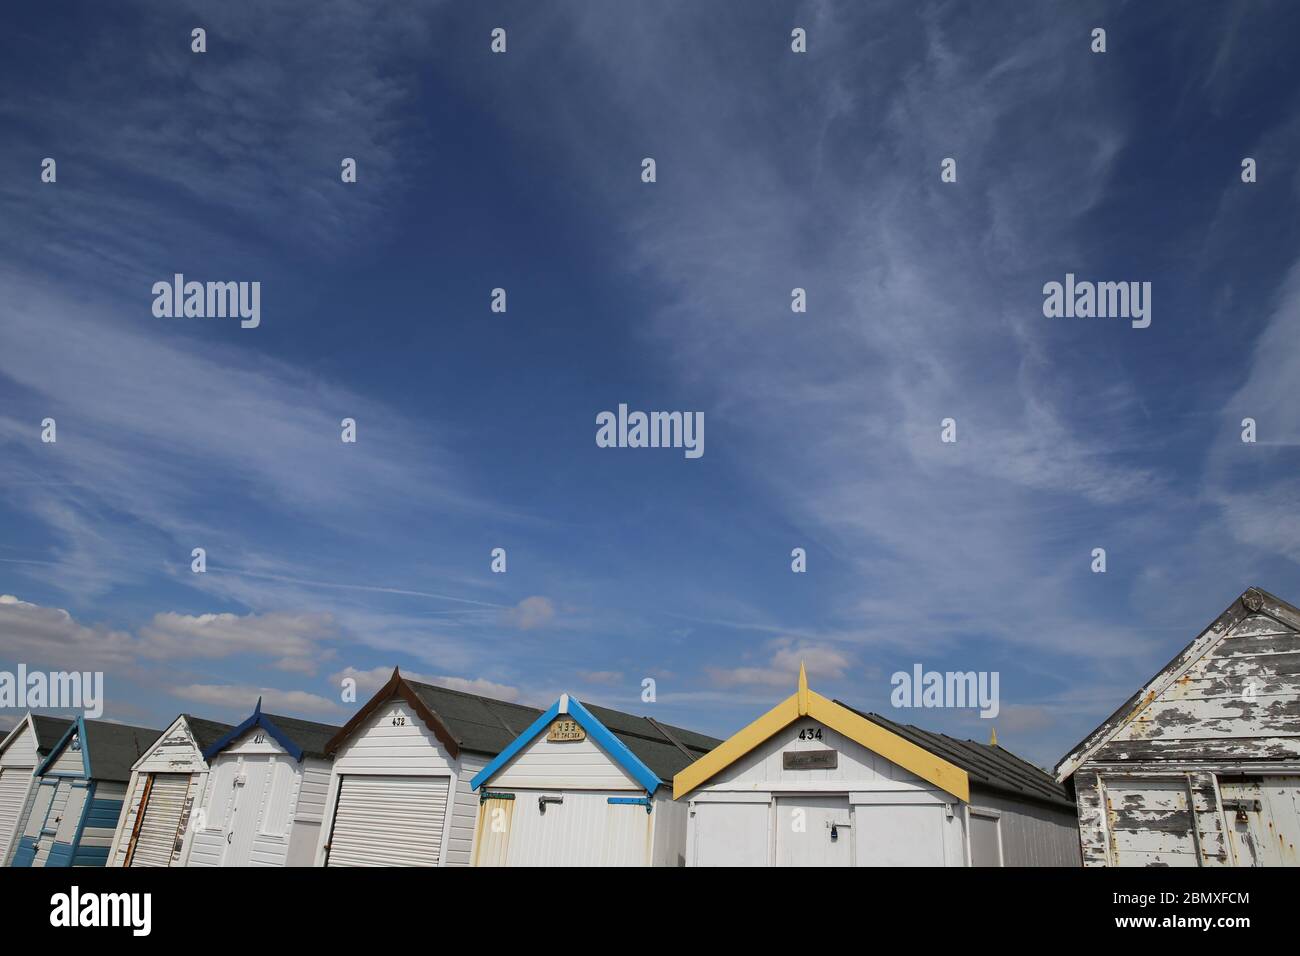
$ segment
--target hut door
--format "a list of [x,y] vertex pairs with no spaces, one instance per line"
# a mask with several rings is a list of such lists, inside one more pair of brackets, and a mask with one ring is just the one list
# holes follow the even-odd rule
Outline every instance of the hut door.
[[142,796],[135,831],[126,866],[133,867],[166,867],[171,865],[172,858],[182,839],[181,824],[191,777],[187,774],[152,774],[147,782],[148,790]]
[[242,757],[238,774],[234,779],[234,798],[226,834],[227,844],[221,866],[251,866],[253,844],[272,757]]
[[806,795],[795,797],[778,797],[776,801],[776,862],[778,866],[849,866],[852,862],[852,823],[848,797]]
[[41,779],[37,785],[35,797],[11,864],[15,867],[31,867],[40,849],[40,842],[45,828],[45,824],[53,805],[58,786],[58,779],[48,781]]
[[473,865],[486,867],[506,865],[512,819],[515,803],[515,795],[506,793],[483,794],[480,804]]
[[1295,845],[1300,842],[1300,777],[1264,777],[1252,779],[1220,781],[1221,800],[1236,866],[1300,866]]

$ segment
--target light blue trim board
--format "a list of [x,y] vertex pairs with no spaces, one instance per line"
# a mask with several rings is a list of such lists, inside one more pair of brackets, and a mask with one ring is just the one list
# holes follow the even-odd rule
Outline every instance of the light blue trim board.
[[565,713],[574,719],[601,748],[650,794],[663,784],[662,780],[649,769],[630,749],[575,698],[563,694],[558,700],[477,774],[471,780],[471,789],[476,790],[490,779],[562,713],[561,704],[568,704]]
[[70,725],[46,758],[38,767],[35,772],[35,776],[44,776],[48,769],[58,757],[75,732],[78,736],[81,746],[81,754],[83,762],[83,776],[88,779],[92,777],[92,770],[88,743],[85,725],[84,715],[79,715]]
[[617,805],[640,805],[645,807],[647,813],[652,812],[652,801],[648,798],[618,797],[608,797],[606,803]]

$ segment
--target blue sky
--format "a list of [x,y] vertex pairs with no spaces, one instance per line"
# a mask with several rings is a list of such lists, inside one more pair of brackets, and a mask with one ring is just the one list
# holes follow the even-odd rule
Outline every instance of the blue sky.
[[[0,72],[0,595],[0,665],[106,671],[107,717],[162,726],[179,711],[235,719],[264,694],[268,708],[341,724],[340,678],[357,675],[364,699],[395,666],[430,680],[542,705],[561,692],[724,736],[791,691],[800,659],[821,692],[923,727],[985,740],[990,726],[971,711],[890,710],[890,673],[912,668],[1001,672],[1000,743],[1043,764],[1053,763],[1251,584],[1300,598],[1298,230],[1300,115],[1291,38],[1300,12],[1288,4],[629,2],[375,4],[12,4]],[[1067,274],[1153,283],[1152,323],[1043,317],[1042,286]],[[153,317],[151,284],[179,272],[192,279],[261,281],[262,323]],[[635,409],[704,411],[707,452],[597,448],[594,416],[623,402]],[[341,418],[357,419],[357,444],[339,442]],[[340,182],[341,158],[357,158],[358,183]],[[208,573],[190,573],[191,548],[207,549]],[[791,548],[807,548],[808,573],[790,572]],[[1239,441],[1243,416],[1258,420],[1258,443]],[[207,29],[208,53],[190,53],[192,27]],[[492,288],[507,289],[508,313],[489,312]],[[808,289],[808,313],[790,312],[793,287]],[[42,418],[57,419],[57,444],[39,442]],[[808,54],[789,51],[795,26],[808,30]],[[957,444],[938,441],[944,417],[957,419]],[[958,182],[940,182],[942,158],[957,158]],[[489,572],[495,547],[508,550],[508,573]],[[38,178],[45,156],[58,160],[57,184]],[[1245,156],[1258,160],[1259,182],[1240,182]],[[1090,573],[1094,547],[1107,549],[1107,574]],[[1096,26],[1108,30],[1105,55],[1088,50]],[[507,29],[508,53],[488,49],[496,26]],[[658,701],[641,703],[642,678],[657,679]],[[658,182],[640,182],[645,156],[656,158]]]

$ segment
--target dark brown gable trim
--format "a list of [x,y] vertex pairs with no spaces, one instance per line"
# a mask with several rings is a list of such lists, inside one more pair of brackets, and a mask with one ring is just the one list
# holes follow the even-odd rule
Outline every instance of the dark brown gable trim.
[[408,703],[454,759],[458,758],[460,751],[459,743],[442,720],[433,712],[395,668],[388,682],[327,742],[323,750],[331,758],[357,728],[369,718],[381,706],[394,697],[400,697]]

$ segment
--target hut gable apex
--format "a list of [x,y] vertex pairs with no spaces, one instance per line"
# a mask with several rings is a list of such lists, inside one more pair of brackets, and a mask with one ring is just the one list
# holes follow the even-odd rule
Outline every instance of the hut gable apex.
[[35,730],[33,725],[31,712],[29,710],[0,740],[0,755],[2,755],[26,735],[31,735],[32,741],[30,745],[32,750],[39,753],[39,748],[35,738]]
[[326,740],[336,735],[340,728],[336,726],[301,720],[297,718],[268,714],[262,710],[260,697],[252,715],[236,727],[230,728],[203,750],[204,760],[210,760],[222,751],[244,745],[246,736],[254,730],[262,732],[269,741],[255,746],[277,748],[300,763],[305,757],[324,757],[324,752],[321,748]]
[[1257,587],[1249,587],[1221,615],[1176,655],[1173,659],[1061,760],[1055,770],[1057,781],[1064,781],[1109,743],[1138,735],[1138,724],[1157,707],[1165,706],[1177,683],[1189,679],[1189,674],[1220,652],[1228,639],[1251,634],[1263,628],[1273,632],[1300,635],[1300,609]]
[[965,802],[969,802],[969,779],[966,771],[955,765],[813,691],[808,686],[805,668],[801,665],[798,686],[796,692],[676,775],[673,782],[675,799],[688,794],[801,718],[811,717],[851,740]]
[[73,719],[34,713],[29,709],[0,740],[0,761],[15,766],[38,765],[62,737]]
[[45,775],[75,738],[79,742],[84,778],[91,779],[92,771],[84,717],[78,716],[69,725],[59,740],[51,749],[49,753],[35,771],[35,775],[40,776]]
[[302,760],[303,750],[267,715],[262,712],[261,707],[262,699],[259,697],[253,713],[241,723],[219,738],[203,751],[203,759],[209,762],[219,753],[254,728],[261,729],[278,744],[295,760]]
[[559,717],[568,716],[581,726],[602,751],[650,795],[664,782],[577,699],[563,693],[560,698],[519,735],[472,779],[471,786],[475,791],[488,782],[522,752]]
[[428,705],[420,696],[414,687],[401,676],[396,667],[388,682],[332,737],[328,740],[323,749],[325,754],[333,756],[357,730],[365,725],[371,716],[384,704],[395,697],[400,698],[409,704],[422,721],[445,748],[452,758],[459,758],[461,749],[460,742],[453,734],[447,725]]
[[195,767],[191,765],[202,762],[202,756],[185,714],[181,714],[161,733],[156,741],[140,756],[132,767],[131,771],[157,772],[172,769],[172,765],[184,764],[187,771],[191,773]]

